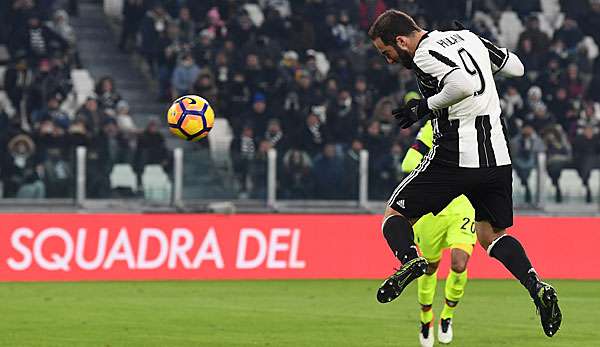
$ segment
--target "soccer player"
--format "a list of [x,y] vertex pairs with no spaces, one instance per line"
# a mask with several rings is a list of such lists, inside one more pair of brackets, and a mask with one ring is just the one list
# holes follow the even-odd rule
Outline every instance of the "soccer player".
[[389,10],[379,16],[369,29],[369,35],[376,48],[390,64],[399,63],[414,70],[423,99],[411,100],[393,112],[400,127],[405,128],[426,117],[431,118],[434,135],[433,146],[416,169],[401,182],[390,197],[382,225],[383,234],[394,254],[402,264],[399,270],[386,279],[377,292],[377,299],[383,304],[397,298],[408,284],[426,272],[428,261],[418,255],[414,240],[413,225],[423,216],[431,212],[436,215],[455,198],[464,194],[475,208],[475,228],[478,241],[490,256],[500,261],[527,290],[539,311],[543,332],[551,338],[559,329],[562,318],[555,289],[539,279],[521,243],[505,231],[513,224],[512,195],[512,169],[506,134],[493,75],[497,73],[513,77],[523,76],[523,65],[515,54],[497,46],[467,30],[428,32],[419,27],[411,17],[401,11]]
[[[434,316],[432,308],[437,282],[437,270],[444,249],[451,249],[451,268],[446,279],[445,290],[445,304],[440,316],[440,322],[438,328],[438,340],[442,343],[450,343],[453,337],[452,320],[456,306],[463,296],[467,280],[467,273],[466,266],[476,241],[474,227],[475,211],[465,196],[461,195],[455,199],[436,216],[430,213],[424,216],[413,226],[416,243],[420,250],[422,255],[428,261],[428,267],[424,275],[418,278],[418,300],[421,306],[419,340],[422,347],[431,347],[434,343],[433,324]],[[408,151],[402,163],[402,168],[404,172],[408,173],[414,170],[433,145],[433,129],[429,120],[420,130],[413,145]]]

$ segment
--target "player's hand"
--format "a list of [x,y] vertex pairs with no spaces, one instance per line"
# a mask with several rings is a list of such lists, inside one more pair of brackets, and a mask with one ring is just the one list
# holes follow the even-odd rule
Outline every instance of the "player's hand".
[[412,99],[402,106],[392,111],[393,115],[398,122],[398,124],[401,128],[405,129],[409,127],[421,119],[427,116],[431,111],[427,104],[427,98],[421,99]]

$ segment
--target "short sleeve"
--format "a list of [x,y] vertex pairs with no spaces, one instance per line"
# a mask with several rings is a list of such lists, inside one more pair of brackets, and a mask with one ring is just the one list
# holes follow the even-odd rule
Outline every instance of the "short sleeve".
[[453,61],[439,52],[434,50],[424,48],[417,50],[414,59],[414,63],[418,74],[421,74],[423,78],[422,81],[434,87],[441,87],[446,76],[453,71],[459,69],[459,66]]
[[492,72],[495,73],[501,70],[505,65],[508,60],[509,56],[509,52],[507,48],[501,48],[497,46],[485,38],[479,37],[479,38],[484,45],[488,51],[490,60],[492,67]]

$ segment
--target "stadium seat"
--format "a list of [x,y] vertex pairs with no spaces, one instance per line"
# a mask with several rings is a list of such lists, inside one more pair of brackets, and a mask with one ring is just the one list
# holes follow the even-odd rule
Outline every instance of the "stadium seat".
[[[585,198],[586,192],[581,179],[575,169],[564,169],[559,182],[565,198],[571,201],[583,201]],[[592,194],[597,197],[600,186],[600,169],[597,169],[592,170],[589,182]]]
[[84,69],[76,69],[72,71],[71,76],[73,84],[73,91],[75,92],[77,103],[80,105],[84,103],[87,97],[94,94],[94,81],[90,74],[88,70]]
[[131,189],[134,193],[137,189],[137,182],[136,175],[132,168],[130,164],[116,164],[113,168],[110,175],[110,183],[112,189],[123,188]]
[[0,65],[0,89],[3,89],[4,87],[4,77],[6,69],[6,66],[2,65]]
[[233,132],[226,118],[216,118],[211,134],[208,138],[210,146],[212,159],[217,166],[223,167],[228,165],[229,161],[229,157],[230,145],[233,138]]
[[161,165],[147,165],[144,169],[142,176],[142,182],[144,193],[144,197],[149,200],[160,201],[165,201],[170,199],[171,195],[171,183],[168,176],[165,173]]

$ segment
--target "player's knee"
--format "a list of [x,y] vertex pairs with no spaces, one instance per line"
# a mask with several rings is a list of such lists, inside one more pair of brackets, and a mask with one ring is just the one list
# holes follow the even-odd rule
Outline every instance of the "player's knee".
[[451,265],[451,269],[456,273],[462,273],[466,270],[467,264],[467,262],[463,259],[461,259],[457,260],[453,259]]
[[439,261],[437,262],[429,262],[428,265],[426,272],[427,275],[431,275],[435,273],[437,270],[439,265]]
[[461,249],[457,248],[453,248],[451,254],[451,270],[457,273],[463,273],[466,269],[469,258],[469,254],[465,251]]

